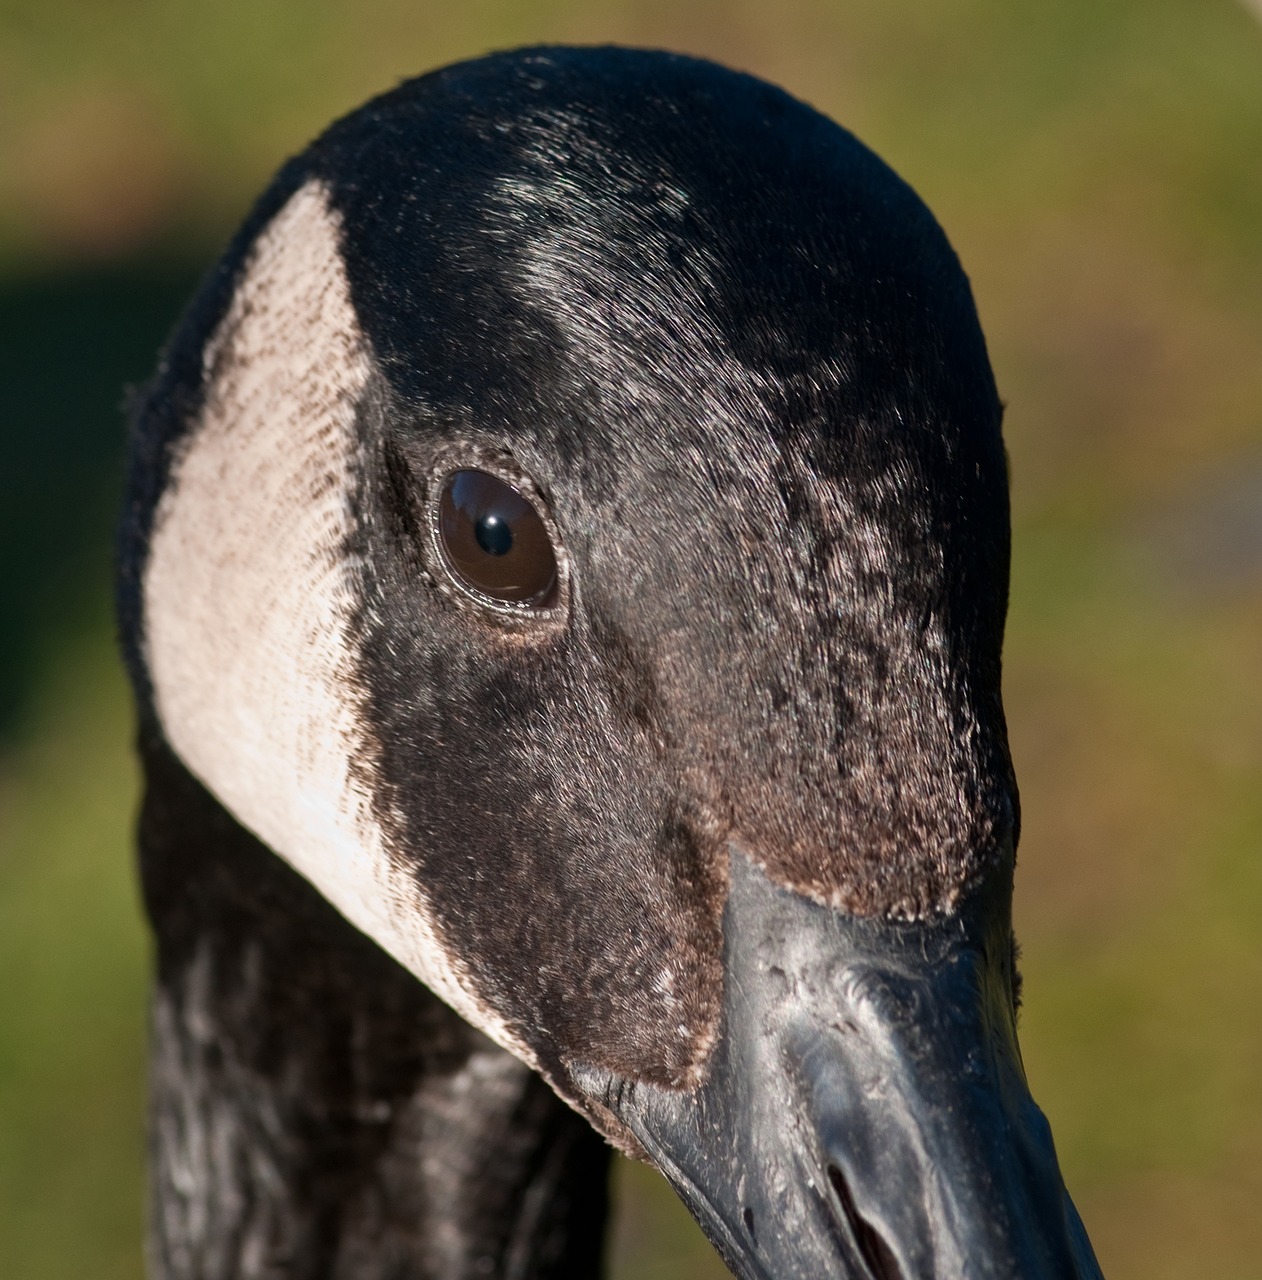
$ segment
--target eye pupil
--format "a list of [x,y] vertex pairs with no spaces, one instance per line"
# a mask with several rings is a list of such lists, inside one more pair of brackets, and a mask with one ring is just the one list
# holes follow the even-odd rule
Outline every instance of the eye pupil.
[[489,514],[480,518],[475,524],[475,537],[478,544],[484,551],[493,556],[503,556],[511,550],[513,543],[513,536],[509,525],[497,515]]
[[512,485],[489,472],[476,469],[455,470],[442,482],[434,515],[434,534],[447,569],[460,585],[487,602],[537,608],[550,604],[555,597],[558,578],[557,559],[545,524],[532,502]]

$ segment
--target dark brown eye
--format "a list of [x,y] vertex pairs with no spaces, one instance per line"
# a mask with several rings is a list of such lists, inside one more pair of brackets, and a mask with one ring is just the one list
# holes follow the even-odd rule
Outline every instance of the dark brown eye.
[[495,601],[538,607],[550,604],[557,588],[557,562],[545,525],[532,504],[510,485],[485,471],[469,469],[454,472],[443,482],[437,512],[437,536],[453,573],[468,588]]

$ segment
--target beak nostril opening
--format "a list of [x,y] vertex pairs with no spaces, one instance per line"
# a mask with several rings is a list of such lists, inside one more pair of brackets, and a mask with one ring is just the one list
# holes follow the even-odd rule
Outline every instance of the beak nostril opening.
[[894,1255],[877,1228],[860,1214],[848,1185],[840,1169],[830,1163],[827,1167],[828,1178],[840,1207],[850,1229],[859,1253],[873,1280],[903,1280],[902,1272]]
[[755,1222],[753,1210],[748,1206],[744,1208],[742,1216],[745,1228],[749,1235],[752,1243],[756,1245],[757,1241],[755,1230]]

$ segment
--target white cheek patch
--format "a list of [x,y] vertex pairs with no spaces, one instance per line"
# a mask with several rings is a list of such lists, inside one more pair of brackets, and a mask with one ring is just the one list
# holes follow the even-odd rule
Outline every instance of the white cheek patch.
[[339,246],[339,223],[322,184],[311,182],[297,192],[257,240],[231,306],[205,351],[207,395],[157,509],[144,584],[146,653],[159,717],[174,752],[236,818],[316,886],[335,907],[479,1028],[529,1063],[532,1055],[477,996],[464,965],[441,942],[419,887],[392,863],[367,790],[374,754],[353,659],[353,615],[363,569],[348,554],[356,408],[373,368],[353,308]]

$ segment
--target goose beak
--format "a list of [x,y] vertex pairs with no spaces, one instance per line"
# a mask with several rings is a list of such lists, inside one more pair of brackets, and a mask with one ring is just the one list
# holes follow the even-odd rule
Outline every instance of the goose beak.
[[1010,874],[997,874],[947,918],[917,923],[863,919],[831,911],[774,884],[735,850],[725,925],[725,1022],[704,1083],[692,1092],[672,1092],[586,1072],[579,1082],[619,1116],[674,1186],[735,1274],[753,1280],[816,1280],[828,1276],[870,1280],[1085,1280],[1102,1274],[1062,1181],[1048,1124],[1029,1094],[1017,1045],[1011,988]]

